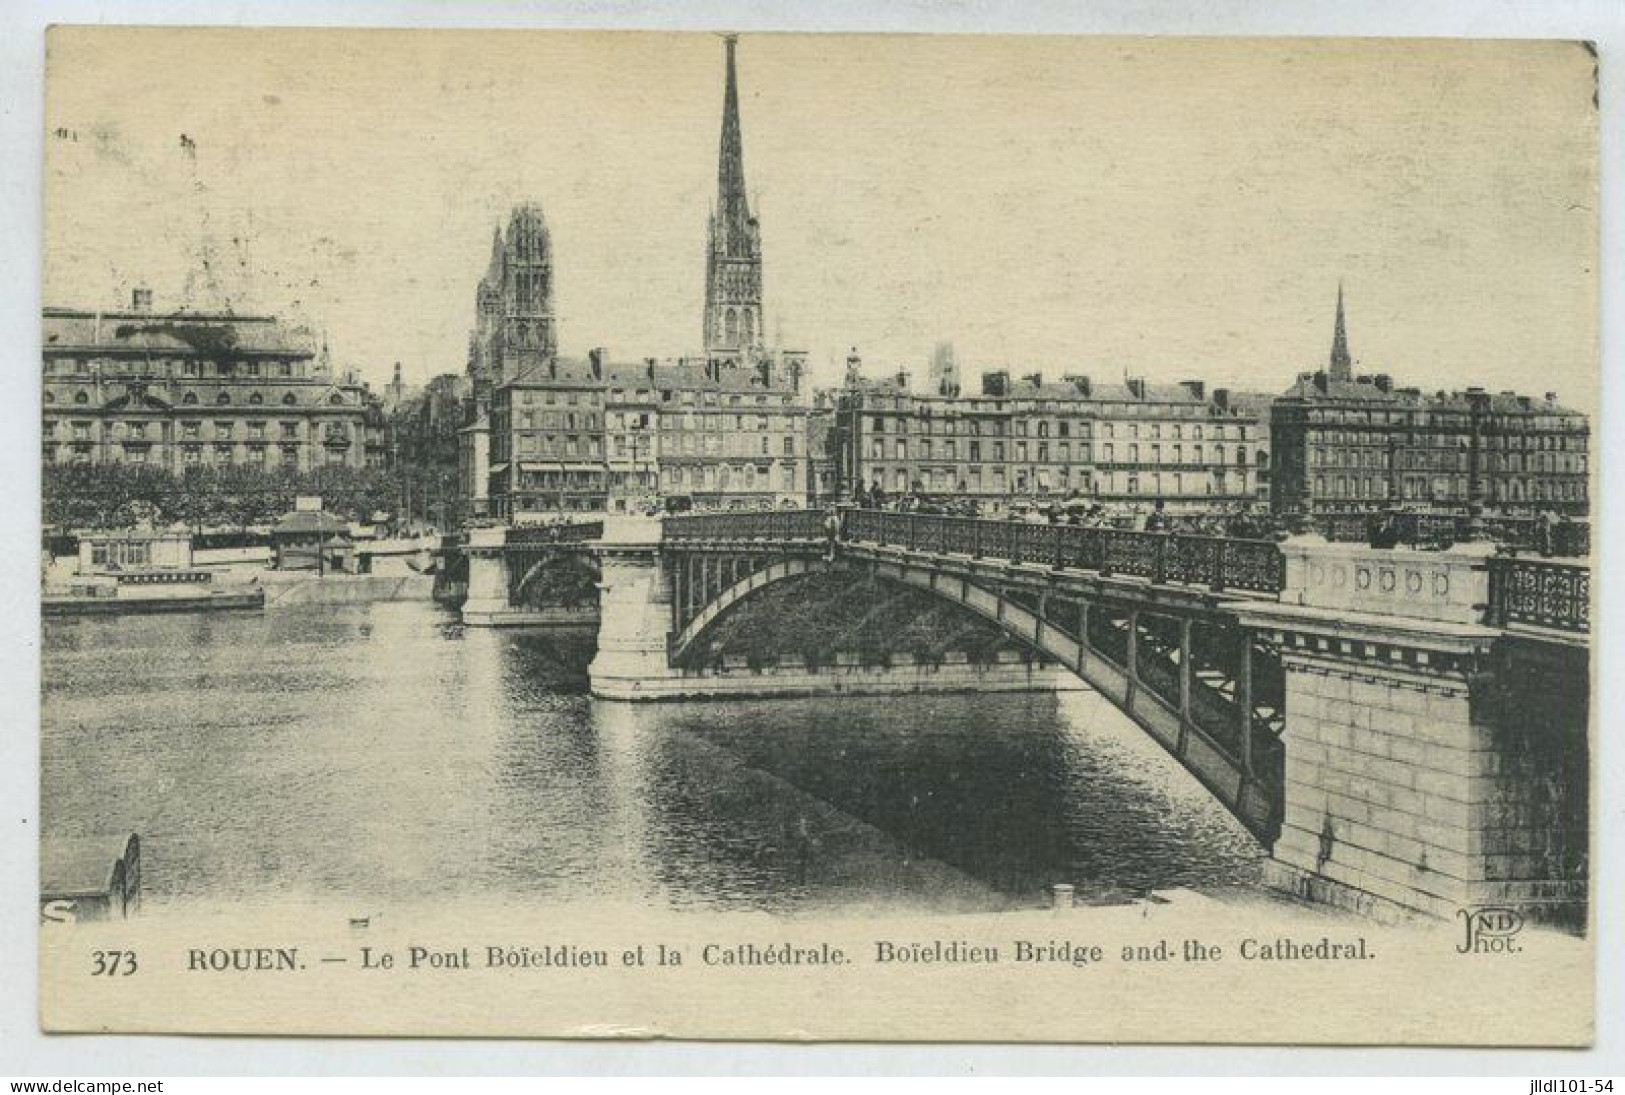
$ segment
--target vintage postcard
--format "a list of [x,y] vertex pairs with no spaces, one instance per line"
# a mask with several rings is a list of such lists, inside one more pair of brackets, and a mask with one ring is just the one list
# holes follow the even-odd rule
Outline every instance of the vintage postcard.
[[41,1025],[50,1032],[1098,1042],[1588,1045],[1593,1032],[1591,625],[1598,355],[1598,56],[1586,42],[59,27],[48,32],[41,391]]

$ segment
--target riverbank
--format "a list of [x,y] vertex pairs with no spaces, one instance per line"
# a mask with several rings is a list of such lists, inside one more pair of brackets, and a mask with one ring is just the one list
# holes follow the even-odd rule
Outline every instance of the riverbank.
[[434,578],[429,575],[361,575],[342,573],[317,574],[307,571],[254,570],[234,572],[218,576],[216,588],[234,593],[257,589],[264,590],[264,602],[266,610],[313,605],[353,605],[400,601],[430,602]]

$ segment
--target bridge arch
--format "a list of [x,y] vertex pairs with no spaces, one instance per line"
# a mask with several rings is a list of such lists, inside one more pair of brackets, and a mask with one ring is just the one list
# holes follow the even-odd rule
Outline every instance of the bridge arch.
[[[515,605],[523,604],[527,596],[536,591],[542,578],[556,578],[562,575],[568,576],[573,572],[595,588],[600,569],[598,559],[590,552],[565,548],[551,547],[536,554],[531,558],[518,560],[523,566],[514,576],[510,590],[510,602]],[[584,596],[580,602],[590,599]],[[573,603],[562,607],[574,607]]]
[[1067,628],[1010,596],[1008,591],[945,572],[933,566],[896,559],[826,561],[810,556],[784,557],[748,574],[719,592],[673,637],[669,649],[671,660],[681,661],[727,613],[775,584],[835,567],[857,566],[883,580],[922,591],[959,607],[995,625],[1005,635],[1071,671],[1166,749],[1266,847],[1279,832],[1282,788],[1278,771],[1259,771],[1200,727],[1187,711],[1155,692],[1129,667],[1091,643],[1086,623]]

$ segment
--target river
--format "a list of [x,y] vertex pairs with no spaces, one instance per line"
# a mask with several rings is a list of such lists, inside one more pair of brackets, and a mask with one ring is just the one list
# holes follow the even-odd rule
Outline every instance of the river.
[[985,911],[1036,906],[1051,883],[1072,882],[1083,900],[1109,902],[1177,886],[1207,892],[1256,885],[1262,851],[1214,800],[1137,728],[1092,693],[857,698],[636,705],[595,701],[586,692],[591,633],[464,630],[450,614],[427,603],[385,603],[244,613],[47,620],[43,635],[42,827],[45,839],[137,831],[143,839],[143,899],[148,905],[340,898],[360,904],[479,898],[540,904],[612,901],[657,907],[842,914],[868,910]]

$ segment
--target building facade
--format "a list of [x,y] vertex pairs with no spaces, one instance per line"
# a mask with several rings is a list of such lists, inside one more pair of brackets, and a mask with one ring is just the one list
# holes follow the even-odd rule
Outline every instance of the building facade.
[[1538,398],[1471,387],[1463,391],[1425,393],[1417,388],[1396,388],[1388,374],[1352,375],[1340,288],[1332,352],[1326,369],[1304,374],[1273,405],[1271,419],[1272,446],[1277,458],[1272,503],[1277,512],[1318,517],[1365,514],[1393,507],[1444,514],[1486,513],[1517,517],[1548,511],[1582,517],[1589,510],[1589,421],[1585,415],[1560,405],[1554,392]]
[[808,487],[808,409],[801,395],[804,364],[797,355],[764,356],[748,367],[722,361],[612,363],[596,350],[586,360],[558,357],[540,372],[497,387],[489,415],[491,516],[520,521],[558,513],[617,513],[655,505],[663,496],[686,495],[696,510],[772,508],[803,504]]
[[1235,398],[1225,389],[1210,391],[1199,381],[1157,386],[1135,378],[1120,385],[1098,385],[1082,375],[1048,383],[1038,373],[1012,381],[1004,371],[984,374],[979,395],[943,394],[957,388],[940,384],[940,369],[933,369],[934,392],[914,393],[906,372],[880,380],[862,379],[854,356],[841,397],[837,428],[843,490],[880,488],[883,494],[958,495],[994,504],[1013,499],[1036,501],[1082,498],[1116,506],[1149,507],[1159,501],[1175,512],[1259,507],[1267,503],[1268,443],[1259,397]]
[[144,464],[178,474],[194,468],[240,464],[305,474],[326,467],[379,468],[386,460],[384,415],[366,386],[352,376],[337,376],[309,333],[288,327],[272,316],[153,310],[150,291],[137,289],[128,310],[45,309],[43,319],[43,461],[51,463]]

